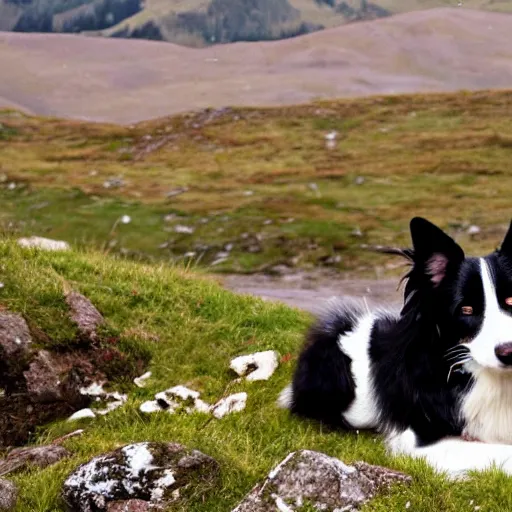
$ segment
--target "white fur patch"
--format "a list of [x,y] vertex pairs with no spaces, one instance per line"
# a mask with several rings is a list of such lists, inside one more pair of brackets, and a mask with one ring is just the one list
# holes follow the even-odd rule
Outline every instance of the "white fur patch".
[[293,389],[291,384],[290,384],[283,389],[279,395],[278,399],[277,400],[277,406],[280,408],[285,409],[289,409],[291,406],[293,402]]
[[370,370],[369,348],[371,331],[376,317],[372,314],[366,314],[359,321],[353,331],[339,337],[338,343],[341,351],[351,359],[351,370],[356,387],[355,391],[356,397],[348,409],[343,413],[343,417],[353,428],[360,429],[375,428],[378,424],[378,408],[373,388],[372,378]]
[[466,364],[466,368],[474,375],[474,385],[462,402],[462,414],[466,424],[465,433],[481,441],[491,443],[503,443],[512,444],[512,373],[508,371],[485,368],[477,364],[471,362]]
[[482,259],[480,263],[480,267],[485,303],[484,318],[481,330],[473,340],[465,344],[469,349],[473,360],[465,364],[465,368],[473,375],[474,385],[461,402],[461,412],[466,425],[465,430],[466,434],[481,441],[491,443],[512,443],[512,371],[503,367],[495,355],[495,346],[510,341],[512,337],[512,317],[504,312],[499,306],[495,289],[487,263]]
[[423,459],[437,471],[444,472],[454,479],[465,477],[468,471],[480,471],[496,467],[512,475],[512,445],[490,444],[479,442],[469,442],[454,438],[448,438],[426,447],[416,447],[416,441],[414,433],[410,430],[398,434],[394,434],[387,439],[388,450],[394,455],[406,455],[416,458]]

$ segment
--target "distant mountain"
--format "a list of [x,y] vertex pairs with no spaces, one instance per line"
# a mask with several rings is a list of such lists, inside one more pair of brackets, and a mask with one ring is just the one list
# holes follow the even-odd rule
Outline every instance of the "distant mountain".
[[193,49],[169,43],[63,34],[33,34],[0,32],[0,108],[5,105],[41,115],[127,123],[192,110],[240,105],[265,106],[305,103],[314,100],[364,95],[499,88],[512,88],[512,46],[503,43],[511,38],[512,15],[479,11],[441,8],[402,14],[373,21],[349,24],[290,39],[270,42],[236,43]]
[[[352,22],[386,17],[392,14],[428,8],[460,5],[456,0],[227,0],[0,0],[0,30],[24,32],[90,33],[105,36],[169,41],[188,46],[205,46],[217,43],[282,39]],[[464,7],[505,12],[512,12],[512,0],[464,0]]]

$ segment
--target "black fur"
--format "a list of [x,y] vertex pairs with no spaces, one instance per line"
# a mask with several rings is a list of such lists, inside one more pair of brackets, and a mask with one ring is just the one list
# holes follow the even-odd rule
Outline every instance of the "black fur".
[[294,399],[290,410],[297,415],[319,420],[332,427],[351,428],[341,415],[355,398],[355,385],[351,370],[351,359],[341,352],[338,346],[338,339],[340,335],[351,331],[361,312],[355,305],[352,309],[338,310],[334,309],[330,311],[311,328],[308,334],[306,343],[299,358],[292,385]]

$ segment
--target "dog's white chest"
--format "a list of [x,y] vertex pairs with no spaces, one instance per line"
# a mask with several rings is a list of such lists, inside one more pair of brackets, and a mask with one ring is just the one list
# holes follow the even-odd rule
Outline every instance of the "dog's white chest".
[[512,373],[484,369],[472,372],[476,381],[471,391],[467,394],[462,403],[461,411],[466,424],[464,433],[482,442],[512,444]]

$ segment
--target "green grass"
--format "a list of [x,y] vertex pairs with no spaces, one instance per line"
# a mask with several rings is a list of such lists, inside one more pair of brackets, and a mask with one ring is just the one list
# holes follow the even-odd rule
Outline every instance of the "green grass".
[[[230,257],[211,271],[252,272],[282,264],[304,268],[320,266],[330,255],[342,256],[336,267],[343,272],[372,273],[375,265],[385,264],[387,260],[359,249],[361,244],[408,244],[408,222],[413,215],[425,215],[455,235],[469,252],[476,253],[499,242],[508,221],[512,191],[509,169],[512,153],[512,93],[508,91],[380,97],[267,109],[231,109],[182,115],[126,127],[27,117],[10,111],[1,112],[0,161],[0,225],[6,233],[43,235],[145,260],[193,263],[208,267],[232,243]],[[339,133],[336,149],[326,149],[324,135],[334,129]],[[482,227],[481,235],[470,240],[464,230],[473,223]],[[125,184],[119,188],[103,188],[104,181],[121,176]],[[130,215],[132,222],[112,229],[120,215]],[[186,193],[168,198],[167,193],[179,187],[189,187]],[[193,234],[175,233],[178,224],[194,228]],[[359,229],[363,237],[352,236]]]
[[[275,407],[276,396],[289,380],[304,331],[311,319],[305,314],[282,306],[226,292],[211,280],[204,280],[187,271],[165,265],[148,265],[116,259],[96,253],[62,253],[51,254],[21,250],[13,242],[0,242],[0,279],[5,285],[0,291],[0,305],[23,312],[33,325],[49,332],[62,318],[62,283],[66,283],[88,296],[105,316],[110,327],[133,341],[130,350],[147,351],[153,356],[150,366],[153,376],[146,389],[130,389],[128,404],[107,416],[85,423],[86,433],[65,443],[74,456],[47,469],[30,471],[16,475],[14,479],[20,488],[19,512],[37,512],[64,511],[58,492],[66,475],[79,464],[100,453],[133,441],[175,441],[200,450],[216,458],[221,466],[221,482],[214,492],[183,504],[173,510],[205,512],[227,512],[290,451],[300,449],[319,450],[349,463],[358,460],[387,465],[410,473],[414,479],[411,487],[398,487],[364,507],[365,512],[403,512],[408,501],[414,511],[471,512],[477,504],[486,512],[512,510],[511,481],[498,471],[490,471],[460,483],[450,483],[432,472],[423,462],[388,458],[379,438],[371,434],[344,434],[324,431],[318,425],[293,418]],[[156,392],[178,384],[185,384],[201,392],[205,400],[212,402],[221,397],[234,378],[228,368],[231,357],[263,349],[275,349],[282,355],[291,354],[268,382],[231,384],[230,391],[247,391],[249,396],[246,411],[209,422],[203,414],[141,416],[137,406]],[[78,426],[60,422],[41,429],[35,442],[44,443]]]

